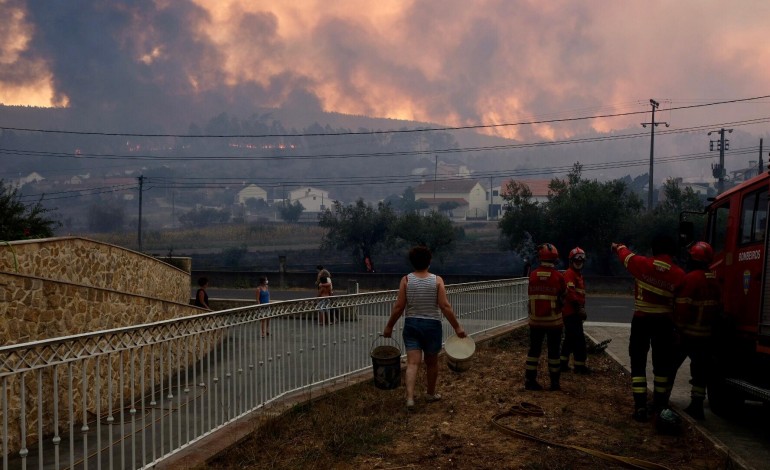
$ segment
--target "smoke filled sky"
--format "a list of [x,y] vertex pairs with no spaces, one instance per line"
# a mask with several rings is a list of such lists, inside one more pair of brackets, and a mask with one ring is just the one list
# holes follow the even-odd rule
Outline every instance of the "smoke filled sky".
[[[430,122],[450,126],[509,123],[650,110],[650,97],[661,102],[660,117],[679,127],[709,125],[770,116],[770,99],[686,110],[665,109],[720,101],[770,95],[770,43],[767,39],[770,3],[765,0],[727,2],[711,0],[643,1],[504,0],[334,1],[308,0],[276,1],[198,0],[31,2],[0,0],[0,102],[7,105],[66,106],[96,115],[113,113],[126,116],[125,126],[165,118],[188,124],[193,116],[251,107],[286,107]],[[561,138],[591,131],[606,132],[636,126],[649,119],[649,113],[624,117],[498,128],[493,131],[514,138]]]

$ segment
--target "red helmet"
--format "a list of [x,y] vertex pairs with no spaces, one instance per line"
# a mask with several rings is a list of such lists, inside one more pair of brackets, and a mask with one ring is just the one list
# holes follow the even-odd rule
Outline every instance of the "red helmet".
[[569,253],[569,260],[584,261],[586,257],[585,251],[582,248],[578,247],[574,247]]
[[706,263],[710,263],[713,258],[713,250],[710,244],[702,241],[698,241],[689,247],[688,252],[692,260]]
[[559,256],[556,247],[549,243],[544,243],[538,247],[538,256],[540,260],[548,262],[557,260]]

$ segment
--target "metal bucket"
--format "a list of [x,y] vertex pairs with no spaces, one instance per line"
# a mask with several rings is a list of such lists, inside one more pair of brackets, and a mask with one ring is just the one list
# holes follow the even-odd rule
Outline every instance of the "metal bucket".
[[374,378],[374,384],[377,388],[387,390],[398,388],[401,382],[401,350],[399,344],[391,338],[380,337],[374,341],[370,350],[370,355],[372,359]]

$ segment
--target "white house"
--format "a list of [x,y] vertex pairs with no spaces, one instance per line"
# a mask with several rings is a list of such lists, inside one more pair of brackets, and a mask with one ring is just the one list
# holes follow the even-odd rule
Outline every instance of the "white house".
[[301,204],[306,212],[321,212],[328,208],[333,202],[329,197],[329,192],[321,189],[306,186],[290,191],[288,197],[289,202],[293,203],[297,201]]
[[241,204],[245,204],[246,200],[250,199],[263,200],[267,201],[267,191],[253,184],[251,184],[240,190],[237,194],[237,202]]
[[488,207],[487,191],[478,181],[470,179],[427,181],[414,188],[415,200],[420,200],[428,204],[431,209],[439,211],[444,203],[455,203],[459,205],[450,211],[451,217],[474,218],[487,217]]

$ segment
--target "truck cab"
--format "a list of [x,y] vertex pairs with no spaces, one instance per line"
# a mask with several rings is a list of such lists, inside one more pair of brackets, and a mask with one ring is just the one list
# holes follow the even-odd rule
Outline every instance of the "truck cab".
[[[770,173],[765,172],[719,195],[706,207],[703,237],[714,248],[714,258],[711,268],[715,273],[722,289],[722,313],[714,333],[714,365],[707,389],[711,409],[716,413],[728,413],[748,399],[770,403],[770,273],[770,260],[768,246],[768,192],[770,188]],[[685,244],[693,242],[692,224],[684,213],[680,225],[680,240]]]
[[[770,187],[770,173],[765,172],[719,195],[706,207],[705,227],[701,238],[711,244],[714,250],[714,258],[711,268],[716,274],[721,290],[723,314],[715,329],[714,344],[714,365],[707,389],[711,409],[716,413],[726,413],[747,399],[770,402],[770,285],[768,249],[768,194]],[[680,240],[686,243],[694,241],[687,227],[687,214],[682,214],[680,226]]]

